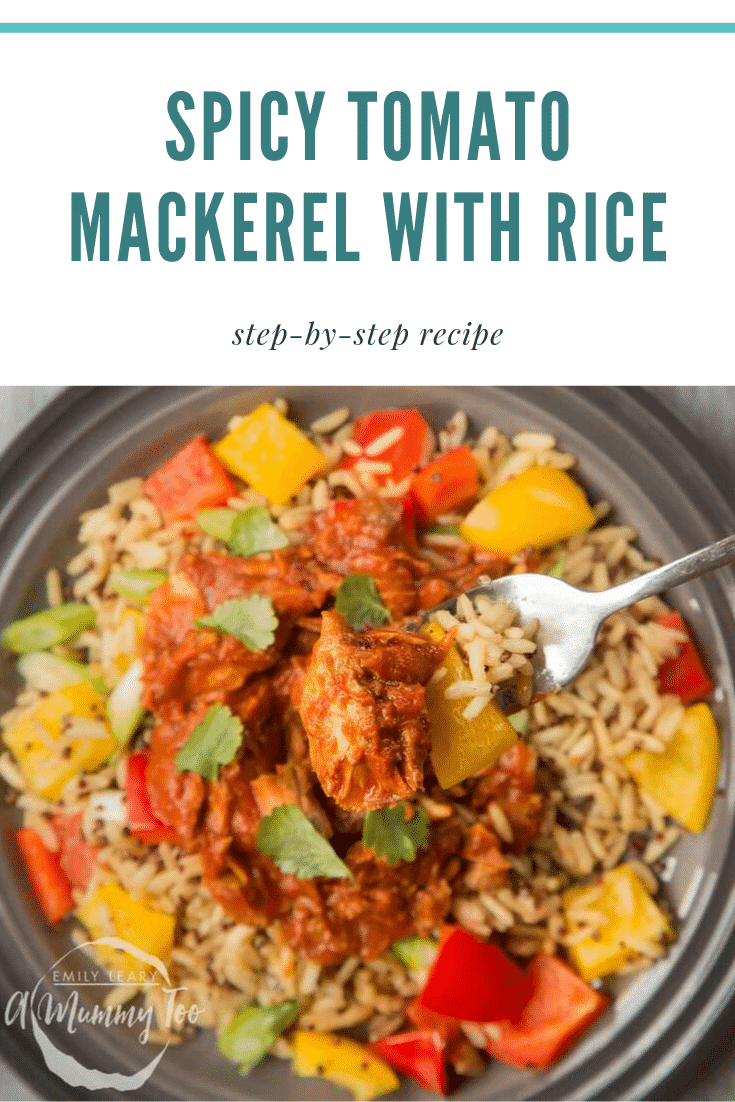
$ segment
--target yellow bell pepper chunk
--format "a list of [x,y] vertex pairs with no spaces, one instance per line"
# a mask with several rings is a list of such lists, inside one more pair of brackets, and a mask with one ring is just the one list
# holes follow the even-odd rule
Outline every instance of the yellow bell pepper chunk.
[[326,462],[323,453],[293,424],[267,403],[263,403],[244,419],[239,426],[214,445],[214,451],[225,466],[259,492],[265,495],[271,504],[283,504],[303,487],[307,481],[323,469]]
[[706,703],[698,703],[686,709],[683,720],[663,751],[659,753],[645,750],[635,750],[624,759],[624,763],[642,790],[652,797],[660,807],[685,827],[694,832],[702,831],[707,821],[717,783],[720,750],[718,732],[714,716]]
[[[587,981],[616,972],[625,965],[639,960],[642,955],[636,944],[641,942],[666,943],[673,939],[673,932],[667,918],[651,897],[642,881],[628,865],[622,865],[602,875],[593,887],[601,886],[602,893],[589,901],[589,910],[601,913],[606,920],[596,937],[587,937],[569,946],[569,953],[580,974]],[[572,934],[579,925],[574,916],[574,903],[590,893],[590,885],[568,890],[562,897],[562,905]]]
[[[431,727],[431,762],[440,785],[447,789],[476,774],[495,761],[518,740],[517,733],[505,715],[493,702],[489,701],[477,717],[468,721],[462,714],[468,703],[468,699],[447,699],[446,689],[457,680],[472,680],[472,676],[456,646],[452,644],[442,665],[447,673],[439,680],[428,684],[426,688],[426,704]],[[431,623],[425,632],[436,641],[443,639],[445,632],[437,623]]]
[[544,548],[589,529],[597,520],[578,484],[564,471],[544,466],[534,466],[497,487],[474,507],[460,526],[461,535],[474,547],[509,557],[528,546]]
[[[64,687],[46,696],[29,712],[2,725],[4,742],[14,754],[27,785],[36,794],[50,801],[58,800],[67,781],[84,771],[91,772],[108,760],[114,749],[114,738],[106,724],[106,701],[88,682],[84,680]],[[103,724],[105,733],[99,737],[93,734],[68,737],[69,722],[74,719],[85,719],[98,721]]]
[[[167,962],[173,946],[175,922],[174,916],[152,910],[126,892],[117,884],[110,882],[100,886],[89,900],[80,905],[76,913],[92,939],[115,935],[138,949]],[[141,972],[150,971],[150,967],[131,953],[108,946],[94,946],[94,952],[104,965],[119,975],[119,982],[134,982]]]
[[299,1076],[306,1077],[318,1076],[330,1080],[339,1086],[351,1091],[356,1099],[366,1101],[399,1088],[399,1080],[391,1068],[364,1046],[341,1035],[330,1033],[306,1030],[296,1030],[292,1036],[293,1069]]

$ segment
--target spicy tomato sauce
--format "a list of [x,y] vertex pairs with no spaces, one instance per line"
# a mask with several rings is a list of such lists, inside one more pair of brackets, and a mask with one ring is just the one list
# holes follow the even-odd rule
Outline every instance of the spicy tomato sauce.
[[[360,844],[360,801],[339,802],[337,789],[318,784],[298,710],[309,676],[311,650],[318,639],[320,613],[332,607],[337,589],[348,573],[370,573],[393,620],[398,621],[475,583],[480,574],[501,574],[504,566],[491,556],[458,550],[452,567],[440,573],[419,555],[410,519],[395,502],[370,497],[355,501],[336,501],[312,520],[300,545],[243,559],[220,551],[185,555],[171,579],[151,595],[143,651],[146,704],[158,721],[151,735],[147,781],[153,813],[173,829],[182,847],[202,853],[206,880],[214,897],[236,920],[262,925],[281,918],[290,945],[318,962],[332,963],[353,955],[368,959],[381,955],[391,943],[414,932],[427,933],[447,916],[467,861],[481,840],[471,834],[471,792],[456,794],[466,805],[465,817],[453,813],[431,825],[429,846],[412,862],[392,866]],[[372,767],[399,799],[422,782],[428,744],[422,687],[440,659],[440,648],[411,636],[408,651],[394,628],[356,646],[365,651],[362,673],[396,737],[375,743]],[[259,822],[274,806],[295,802],[327,838],[331,836],[354,874],[354,880],[302,879],[283,873],[254,845]],[[236,758],[212,781],[176,767],[176,755],[212,703],[225,703],[242,719],[246,735]],[[237,639],[198,625],[196,621],[226,600],[256,593],[270,597],[280,622],[273,645],[253,653]],[[522,799],[527,817],[530,762],[507,760],[498,776],[506,812]],[[505,869],[491,825],[483,825],[482,849],[497,876]],[[328,696],[333,700],[349,688],[337,663]],[[349,749],[350,727],[342,730]],[[515,787],[505,780],[518,773]]]

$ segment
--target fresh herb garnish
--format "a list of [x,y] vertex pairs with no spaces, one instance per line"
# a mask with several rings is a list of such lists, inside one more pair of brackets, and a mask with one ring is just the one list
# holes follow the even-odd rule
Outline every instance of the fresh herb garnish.
[[191,770],[212,781],[217,779],[220,765],[229,764],[234,758],[241,743],[244,729],[242,721],[231,712],[230,708],[222,704],[216,704],[208,708],[203,719],[194,729],[185,744],[181,747],[176,756],[176,766],[178,771]]
[[296,805],[283,805],[275,808],[272,813],[261,820],[256,839],[256,844],[260,851],[272,858],[282,872],[296,875],[304,880],[318,877],[341,878],[352,878],[353,874],[348,867],[338,856],[330,844],[317,830],[305,814]]
[[235,519],[237,515],[237,511],[231,508],[219,507],[197,511],[195,515],[196,523],[202,531],[216,539],[226,543],[229,539]]
[[279,549],[288,545],[288,538],[282,530],[272,519],[267,509],[262,506],[253,506],[237,513],[227,540],[230,550],[237,555],[246,556]]
[[144,668],[142,660],[137,659],[131,665],[112,691],[107,701],[107,717],[110,728],[115,738],[115,754],[119,753],[129,742],[136,730],[145,712],[143,703],[144,693],[143,674]]
[[358,631],[367,625],[378,626],[390,620],[389,612],[382,602],[375,580],[368,574],[349,574],[336,592],[336,607],[354,630]]
[[516,731],[522,735],[526,733],[530,722],[530,713],[528,709],[524,709],[507,716],[508,720]]
[[460,526],[457,524],[449,524],[433,523],[424,530],[424,535],[438,534],[445,535],[453,535],[457,536],[461,535]]
[[27,653],[46,650],[55,645],[67,642],[95,624],[96,612],[92,607],[86,604],[71,603],[48,609],[7,625],[0,634],[0,644],[17,653]]
[[239,1064],[242,1074],[248,1074],[267,1053],[281,1033],[291,1025],[308,1004],[294,1000],[285,1002],[266,1007],[256,1005],[247,1008],[235,1016],[228,1024],[218,1038],[218,1046],[221,1053],[227,1058]]
[[211,615],[200,618],[196,621],[197,626],[213,628],[221,632],[235,636],[250,650],[254,652],[262,651],[273,644],[278,621],[270,599],[260,595],[255,595],[245,598],[235,598],[224,602],[216,607]]
[[148,602],[151,593],[165,582],[168,576],[163,571],[131,569],[131,570],[112,572],[107,579],[107,585],[112,591],[125,598],[137,603],[144,604]]
[[563,579],[565,568],[565,564],[564,560],[559,560],[548,572],[549,576],[554,578]]
[[252,506],[240,511],[222,507],[198,511],[195,516],[198,525],[205,533],[227,544],[231,551],[241,557],[279,549],[287,546],[289,541],[282,529],[273,521],[268,510],[262,506]]
[[427,971],[436,957],[438,950],[437,942],[417,936],[412,936],[394,943],[391,947],[392,952],[412,971],[421,972]]
[[[414,861],[419,849],[427,848],[429,836],[427,812],[402,802],[393,806],[367,812],[364,822],[362,840],[364,845],[374,851],[376,855],[384,858],[390,866],[402,861]],[[410,819],[405,818],[408,806],[413,813]]]

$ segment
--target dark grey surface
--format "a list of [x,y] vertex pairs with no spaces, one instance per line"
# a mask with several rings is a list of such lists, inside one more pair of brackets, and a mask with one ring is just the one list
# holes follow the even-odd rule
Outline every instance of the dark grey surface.
[[[657,397],[665,402],[688,426],[693,433],[714,455],[721,470],[727,474],[727,483],[735,486],[735,461],[729,451],[735,417],[735,388],[703,388],[655,388]],[[714,1068],[710,1065],[712,1058],[706,1055],[692,1073],[696,1077],[689,1084],[671,1082],[670,1098],[695,1099],[733,1098],[735,1091],[735,1072],[730,1039],[726,1035],[719,1056],[722,1065]],[[30,416],[50,399],[58,388],[5,388],[0,393],[0,445],[4,445],[22,426]],[[9,1073],[0,1077],[0,1099],[27,1099],[35,1097]]]
[[[56,396],[64,388],[48,386],[0,388],[0,452],[4,451],[10,442],[42,408]],[[39,1096],[25,1085],[3,1062],[0,1066],[0,1099],[4,1102],[11,1100],[18,1102],[34,1102]]]
[[[651,391],[677,416],[702,443],[703,451],[711,455],[722,474],[722,483],[733,488],[731,500],[735,500],[735,387],[700,386],[696,387],[650,387]],[[672,1078],[665,1086],[669,1092],[658,1096],[690,1102],[697,1100],[735,1100],[735,1006],[731,1004],[729,1011],[709,1038],[702,1051],[686,1068],[684,1072]]]

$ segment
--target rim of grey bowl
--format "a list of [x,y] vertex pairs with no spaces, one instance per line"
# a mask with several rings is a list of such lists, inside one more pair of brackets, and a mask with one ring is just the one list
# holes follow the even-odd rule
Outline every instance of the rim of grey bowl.
[[[644,1008],[648,1027],[663,1019],[663,1029],[656,1035],[656,1051],[638,1051],[628,1066],[629,1043],[641,1033],[638,1016],[626,1024],[605,1049],[604,1071],[577,1068],[532,1095],[539,1099],[556,1099],[574,1096],[605,1099],[649,1097],[660,1086],[685,1079],[687,1069],[699,1062],[735,988],[735,896],[721,877],[707,902],[707,911],[715,916],[709,929],[718,931],[719,943],[707,964],[696,990],[670,1004],[660,989]],[[218,388],[71,387],[54,399],[29,423],[0,458],[0,499],[4,504],[0,519],[17,509],[29,489],[82,432],[107,419],[145,393],[154,390],[160,402]],[[669,459],[680,468],[680,484],[692,501],[709,506],[706,519],[723,533],[735,527],[735,517],[722,492],[719,471],[684,425],[654,396],[638,388],[587,387],[574,389],[599,413],[614,417],[640,440],[655,422],[660,430],[656,459]],[[44,1098],[100,1097],[98,1092],[68,1091],[41,1063],[25,1031],[5,1029],[0,1032],[0,1055]],[[435,388],[436,393],[496,389],[514,392],[533,402],[567,388],[446,388]],[[680,970],[696,963],[702,968],[700,945],[690,944],[679,962]],[[11,964],[0,977],[0,996],[16,989],[11,981],[16,970]],[[735,834],[730,837],[722,867],[735,868]],[[140,1095],[109,1093],[109,1097],[147,1097]],[[0,918],[4,916],[5,900],[0,900]],[[288,392],[316,389],[287,387]],[[245,392],[264,388],[245,387]],[[416,388],[400,387],[397,392]]]

